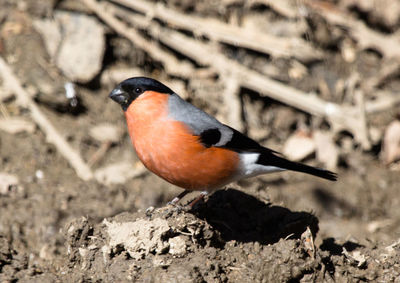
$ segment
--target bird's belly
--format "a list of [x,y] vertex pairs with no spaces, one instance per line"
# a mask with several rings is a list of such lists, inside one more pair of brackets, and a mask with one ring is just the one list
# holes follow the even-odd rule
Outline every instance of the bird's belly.
[[[182,122],[172,121],[155,123],[148,129],[138,129],[140,133],[134,130],[131,138],[139,158],[149,170],[171,183],[177,186],[190,190],[214,190],[228,183],[232,180],[237,172],[239,164],[239,157],[237,153],[226,149],[212,147],[206,148],[199,142],[198,137],[191,134]],[[153,133],[157,133],[156,137]]]

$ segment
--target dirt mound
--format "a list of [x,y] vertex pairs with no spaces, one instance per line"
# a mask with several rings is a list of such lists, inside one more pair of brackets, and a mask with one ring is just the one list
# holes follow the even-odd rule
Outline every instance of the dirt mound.
[[[192,1],[172,0],[168,1],[18,0],[0,0],[0,282],[146,281],[151,282],[400,282],[400,228],[399,167],[400,147],[399,124],[400,54],[399,50],[400,6],[397,1],[287,1]],[[188,212],[166,205],[180,190],[149,173],[141,164],[133,151],[122,112],[107,96],[117,83],[129,77],[141,75],[160,80],[187,100],[264,145],[302,162],[338,172],[339,180],[334,183],[292,172],[285,172],[243,180],[213,194]],[[182,202],[187,202],[194,197],[191,193]]]
[[[210,197],[208,202],[200,204],[188,212],[172,206],[156,209],[152,207],[143,212],[131,213],[124,213],[105,219],[100,223],[93,222],[84,217],[77,218],[67,223],[63,230],[66,241],[66,255],[65,260],[49,265],[44,269],[28,265],[27,255],[16,252],[5,238],[1,238],[0,262],[2,269],[2,280],[60,280],[64,282],[90,281],[211,282],[331,282],[336,281],[343,282],[366,281],[393,282],[399,278],[400,242],[381,248],[367,247],[351,241],[339,243],[332,238],[325,238],[318,248],[314,243],[315,235],[318,229],[318,221],[316,217],[306,212],[293,212],[285,208],[262,202],[251,196],[235,190],[219,191]],[[54,267],[58,272],[53,273]]]

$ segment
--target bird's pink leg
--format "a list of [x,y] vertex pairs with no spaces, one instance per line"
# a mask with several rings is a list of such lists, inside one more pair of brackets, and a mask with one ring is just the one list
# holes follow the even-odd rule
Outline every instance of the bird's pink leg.
[[204,199],[205,196],[209,194],[208,193],[207,191],[202,191],[199,196],[189,203],[188,206],[191,208],[193,208],[195,204]]
[[190,192],[189,190],[185,190],[169,202],[168,203],[169,205],[173,205],[174,206],[185,196]]

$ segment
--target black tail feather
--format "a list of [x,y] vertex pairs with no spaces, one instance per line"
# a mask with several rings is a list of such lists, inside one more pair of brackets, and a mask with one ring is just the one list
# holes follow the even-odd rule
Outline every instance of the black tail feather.
[[323,169],[311,166],[301,163],[291,161],[284,158],[276,155],[271,151],[261,153],[256,163],[268,166],[273,166],[288,170],[294,171],[301,172],[312,175],[332,181],[337,181],[337,174],[333,172]]

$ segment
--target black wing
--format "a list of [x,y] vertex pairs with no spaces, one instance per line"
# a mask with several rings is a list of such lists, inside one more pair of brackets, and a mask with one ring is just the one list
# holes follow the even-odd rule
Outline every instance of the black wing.
[[[309,174],[333,181],[337,181],[337,174],[333,172],[320,168],[314,167],[301,163],[291,161],[285,158],[279,153],[271,149],[264,147],[250,138],[242,134],[236,130],[225,125],[226,127],[230,128],[233,132],[231,139],[224,145],[218,147],[230,149],[240,153],[251,152],[261,153],[260,154],[256,163],[261,165],[278,167],[283,169],[301,172]],[[216,129],[204,131],[204,136],[200,135],[200,139],[205,142],[210,142],[206,145],[209,147],[218,143],[221,133]]]

